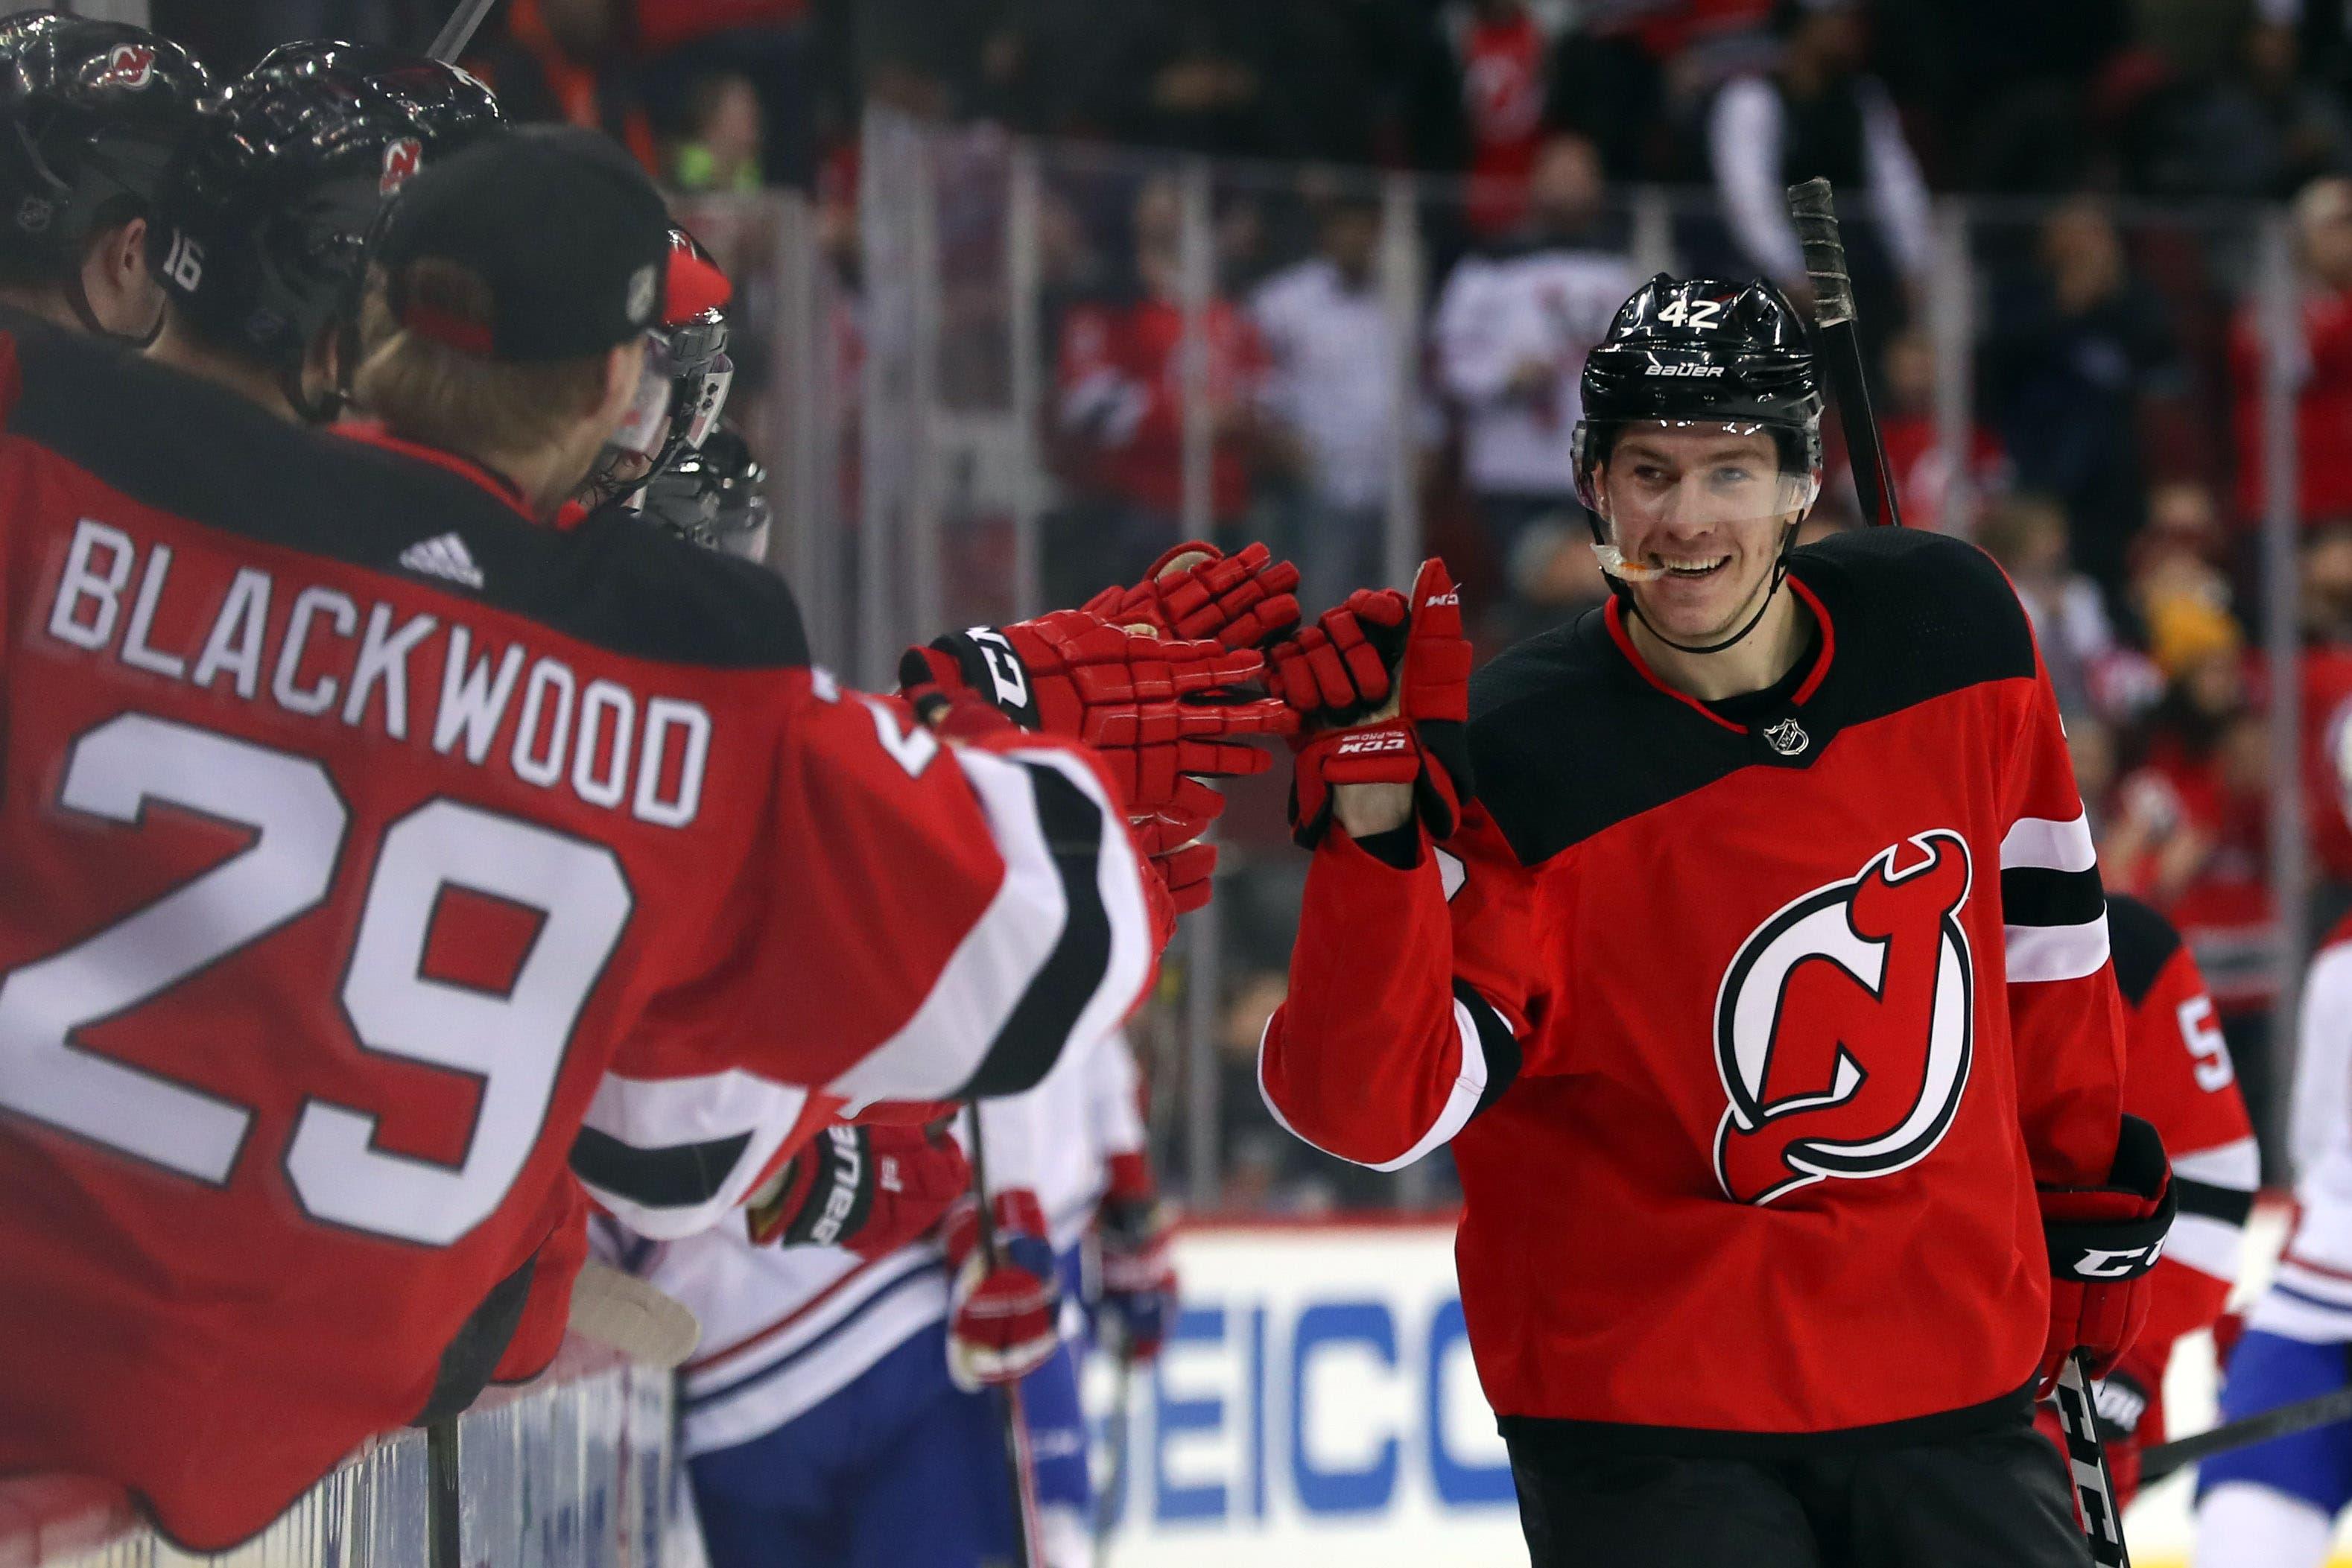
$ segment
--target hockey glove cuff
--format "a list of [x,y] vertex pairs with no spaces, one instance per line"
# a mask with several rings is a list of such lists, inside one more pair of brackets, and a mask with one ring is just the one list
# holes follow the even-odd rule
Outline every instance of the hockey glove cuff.
[[919,1126],[837,1124],[825,1127],[776,1175],[753,1194],[746,1206],[747,1228],[755,1245],[838,1245],[866,1260],[882,1257],[928,1232],[969,1187],[971,1168],[961,1148],[946,1133]]
[[2147,1312],[2149,1279],[2178,1206],[2164,1151],[2153,1126],[2139,1118],[2125,1115],[2108,1184],[2095,1188],[2040,1188],[2039,1196],[2053,1279],[2049,1331],[2039,1371],[2038,1393],[2048,1393],[2066,1359],[2078,1348],[2085,1352],[2091,1376],[2104,1376],[2129,1347]]
[[1084,611],[1121,627],[1147,626],[1164,638],[1213,640],[1232,650],[1256,649],[1287,635],[1301,620],[1295,591],[1300,580],[1298,570],[1288,561],[1276,562],[1264,544],[1253,544],[1232,557],[1224,557],[1213,546],[1193,540],[1163,553],[1138,585],[1103,590],[1082,606]]
[[968,1196],[949,1214],[945,1246],[953,1280],[947,1347],[950,1374],[958,1386],[970,1393],[986,1385],[1015,1382],[1045,1364],[1058,1347],[1060,1306],[1058,1270],[1041,1207],[1033,1191],[1012,1188],[995,1195],[990,1206],[994,1229],[993,1259],[980,1247],[977,1203]]

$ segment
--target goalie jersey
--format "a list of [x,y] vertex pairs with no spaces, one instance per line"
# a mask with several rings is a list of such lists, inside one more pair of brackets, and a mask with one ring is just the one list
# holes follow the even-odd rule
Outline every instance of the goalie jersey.
[[1671,690],[1643,661],[1614,603],[1504,654],[1473,678],[1469,742],[1478,794],[1458,833],[1400,868],[1335,831],[1314,856],[1286,999],[1261,1043],[1261,1089],[1277,1118],[1338,1156],[1391,1169],[1450,1141],[1466,1197],[1456,1255],[1470,1340],[1486,1392],[1509,1436],[1632,1451],[1766,1453],[2021,1423],[2048,1324],[2049,1274],[2035,1184],[2096,1185],[2107,1177],[2121,1119],[2122,1027],[2101,886],[2054,701],[2019,602],[1994,564],[1967,544],[1913,531],[1867,530],[1796,551],[1789,586],[1814,614],[1818,643],[1778,687],[1710,706]]
[[603,1134],[583,1163],[608,1202],[700,1212],[749,1186],[829,1103],[1017,1091],[1040,1078],[1066,1042],[1114,1029],[1144,986],[1156,942],[1133,848],[1096,762],[1079,747],[1029,735],[943,747],[895,700],[844,690],[809,664],[792,598],[779,580],[617,517],[542,527],[495,477],[446,455],[304,431],[126,354],[7,317],[0,333],[0,1471],[73,1470],[125,1484],[179,1542],[211,1550],[248,1536],[369,1435],[467,1401],[487,1375],[527,1376],[549,1353],[583,1243],[583,1196],[565,1163],[593,1101]]

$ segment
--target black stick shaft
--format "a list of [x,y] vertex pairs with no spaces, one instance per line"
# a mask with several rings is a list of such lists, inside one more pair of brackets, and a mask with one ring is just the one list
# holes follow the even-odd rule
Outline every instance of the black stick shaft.
[[2143,1456],[2142,1473],[2144,1486],[2213,1454],[2352,1419],[2352,1388],[2343,1388],[2264,1411],[2146,1449]]
[[430,57],[444,64],[455,64],[465,50],[497,0],[459,0],[459,5],[427,51]]
[[2099,1568],[2131,1568],[2116,1491],[2097,1430],[2085,1354],[2078,1350],[2067,1358],[2053,1393],[2068,1463],[2069,1475],[2091,1560]]
[[1890,467],[1870,403],[1850,273],[1828,180],[1816,178],[1788,188],[1788,208],[1804,252],[1807,273],[1814,289],[1816,323],[1865,521],[1873,525],[1900,526],[1899,509]]
[[[1003,1444],[1011,1498],[1016,1568],[1034,1568],[1039,1561],[1034,1549],[1036,1540],[1026,1464],[1027,1445],[1018,1382],[1001,1385],[994,1391],[1001,1419]],[[969,1103],[973,1197],[976,1203],[976,1242],[985,1269],[994,1269],[999,1251],[988,1184],[979,1103]]]
[[427,1495],[428,1568],[461,1568],[461,1498],[457,1422],[454,1416],[429,1424],[426,1428],[428,1486]]

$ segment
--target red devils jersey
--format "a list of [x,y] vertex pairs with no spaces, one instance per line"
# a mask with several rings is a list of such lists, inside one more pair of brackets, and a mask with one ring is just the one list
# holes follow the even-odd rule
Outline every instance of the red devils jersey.
[[1820,622],[1821,644],[1794,688],[1724,715],[1670,690],[1643,664],[1612,607],[1518,646],[1474,678],[1470,742],[1479,800],[1455,837],[1399,871],[1336,832],[1314,857],[1286,1005],[1268,1027],[1259,1069],[1268,1104],[1297,1134],[1344,1158],[1391,1168],[1450,1139],[1466,1195],[1456,1254],[1469,1334],[1485,1388],[1508,1435],[1716,1450],[1925,1421],[1914,1434],[2021,1419],[2047,1325],[2049,1276],[2035,1184],[2100,1184],[2109,1174],[2121,1117],[2121,1023],[2100,884],[2054,703],[2020,605],[1996,567],[1969,545],[1913,530],[1867,530],[1796,552],[1790,586]]
[[2218,1318],[2237,1277],[2245,1222],[2261,1174],[2253,1134],[2208,988],[2179,934],[2153,907],[2129,895],[2110,894],[2108,909],[2114,970],[2124,1004],[2126,1035],[2125,1109],[2157,1128],[2172,1165],[2179,1211],[2154,1276],[2150,1313],[2133,1348],[2134,1357],[2161,1369],[2176,1339]]
[[792,598],[773,578],[613,517],[545,528],[462,462],[295,430],[211,389],[80,340],[17,324],[0,340],[0,1469],[96,1473],[133,1489],[174,1537],[210,1549],[247,1535],[369,1434],[465,1400],[490,1370],[520,1376],[553,1349],[584,1206],[565,1161],[593,1098],[608,1116],[591,1166],[623,1197],[696,1203],[704,1173],[772,1159],[815,1089],[839,1100],[1004,1092],[1036,1081],[1067,1039],[1113,1028],[1144,983],[1151,940],[1132,845],[1088,757],[1039,737],[944,749],[895,701],[844,690],[808,665]]

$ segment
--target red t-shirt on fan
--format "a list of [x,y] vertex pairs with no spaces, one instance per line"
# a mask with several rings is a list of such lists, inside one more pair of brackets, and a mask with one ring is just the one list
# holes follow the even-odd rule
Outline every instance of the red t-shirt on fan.
[[1546,39],[1532,16],[1523,9],[1502,20],[1475,19],[1470,24],[1462,47],[1464,110],[1470,144],[1466,221],[1473,233],[1483,237],[1504,234],[1517,225],[1527,210],[1527,185],[1542,138],[1546,88]]

